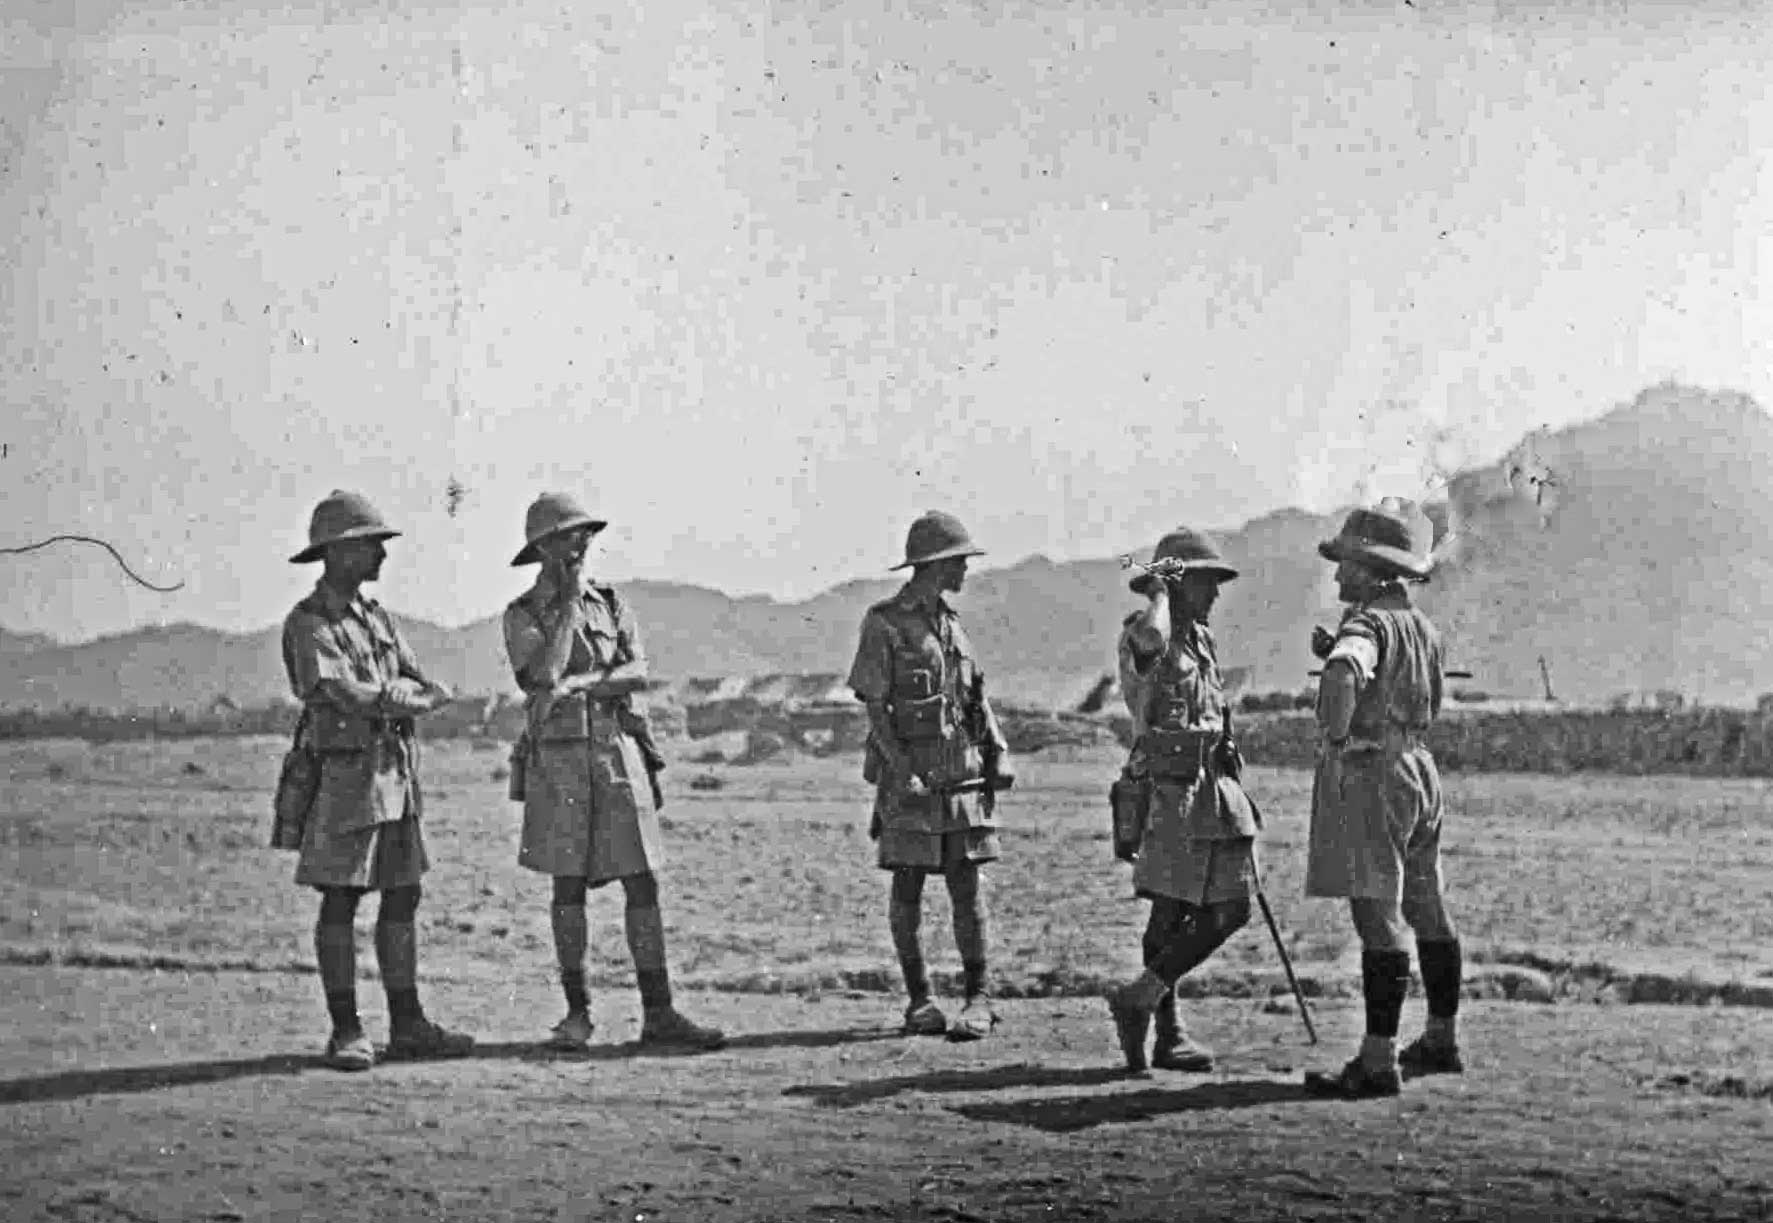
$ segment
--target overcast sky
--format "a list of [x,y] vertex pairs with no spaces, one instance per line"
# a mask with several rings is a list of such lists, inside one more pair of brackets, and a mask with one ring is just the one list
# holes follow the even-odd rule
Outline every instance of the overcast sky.
[[960,513],[994,563],[1111,555],[1185,522],[1221,528],[1288,504],[1324,511],[1496,457],[1528,430],[1594,416],[1668,376],[1773,400],[1773,315],[1759,270],[1773,227],[1771,20],[1751,6],[1537,5],[1531,17],[1440,4],[1302,7],[1020,4],[770,5],[750,21],[698,4],[301,5],[281,10],[62,0],[5,20],[0,249],[4,251],[4,545],[70,530],[105,535],[150,579],[187,583],[171,597],[133,588],[98,550],[71,547],[1,559],[0,625],[73,639],[178,619],[243,630],[276,622],[317,573],[290,565],[314,501],[339,485],[365,491],[401,529],[377,594],[400,611],[455,625],[493,612],[528,583],[510,564],[534,493],[567,488],[612,520],[599,571],[797,598],[896,562],[910,518],[932,506]]

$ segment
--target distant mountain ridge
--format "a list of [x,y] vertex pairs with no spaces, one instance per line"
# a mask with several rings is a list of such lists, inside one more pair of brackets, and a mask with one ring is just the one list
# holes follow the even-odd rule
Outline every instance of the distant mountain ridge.
[[[1525,439],[1499,463],[1457,475],[1432,511],[1444,535],[1444,563],[1420,597],[1443,630],[1453,662],[1477,673],[1472,685],[1497,694],[1539,696],[1543,656],[1559,699],[1595,704],[1620,693],[1672,689],[1713,703],[1747,703],[1773,685],[1773,553],[1773,515],[1761,490],[1773,484],[1773,418],[1746,397],[1664,384],[1592,421]],[[0,631],[0,706],[201,707],[223,694],[244,705],[286,696],[276,626],[244,635],[184,624],[146,628],[74,645]],[[1116,558],[1059,563],[1037,556],[971,576],[957,603],[995,689],[1024,703],[1057,706],[1077,702],[1112,662],[1121,617],[1139,605]],[[784,603],[669,582],[633,582],[621,587],[642,625],[654,671],[660,678],[846,672],[865,607],[898,588],[896,579],[849,581],[801,602]],[[1248,689],[1293,691],[1307,683],[1309,630],[1338,616],[1328,568],[1314,550],[1340,519],[1288,508],[1219,535],[1241,578],[1227,587],[1214,616],[1224,665],[1249,669]],[[452,629],[408,618],[401,621],[419,655],[438,676],[465,694],[511,692],[497,615]]]

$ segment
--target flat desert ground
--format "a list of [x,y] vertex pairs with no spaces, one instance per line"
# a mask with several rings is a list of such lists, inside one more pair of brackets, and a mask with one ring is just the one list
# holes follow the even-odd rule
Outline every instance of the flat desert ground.
[[[741,1219],[1773,1219],[1773,789],[1763,782],[1664,778],[1449,776],[1446,874],[1469,949],[1465,1076],[1411,1082],[1400,1099],[1343,1104],[1301,1098],[1299,1072],[1345,1059],[1361,1032],[1353,942],[1340,907],[1301,896],[1308,775],[1253,767],[1247,781],[1267,815],[1264,878],[1323,1039],[1309,1046],[1264,926],[1254,922],[1201,971],[1185,1004],[1193,1029],[1222,1055],[1214,1074],[1124,1076],[1099,991],[1135,970],[1144,909],[1107,849],[1105,797],[1115,754],[1025,758],[1003,808],[1005,858],[989,874],[1000,1028],[976,1045],[897,1036],[900,1001],[857,761],[802,759],[744,767],[691,764],[680,744],[667,775],[667,861],[661,873],[671,960],[683,1009],[729,1029],[728,1049],[696,1057],[643,1054],[616,890],[592,895],[595,1042],[588,1055],[551,1055],[536,1046],[561,1011],[547,929],[547,882],[516,868],[516,807],[504,798],[502,745],[426,743],[427,833],[433,864],[420,917],[427,1009],[483,1042],[474,1058],[340,1075],[318,1065],[326,1024],[312,963],[313,896],[292,885],[293,857],[264,848],[276,740],[100,744],[37,742],[0,745],[8,780],[0,811],[0,1216],[8,1220],[464,1219],[737,1220]],[[925,903],[926,949],[944,987],[954,987],[947,903],[938,885]],[[373,1037],[386,1032],[368,935],[373,903],[362,915],[360,1006]],[[1421,1024],[1420,996],[1406,1007],[1406,1032]]]

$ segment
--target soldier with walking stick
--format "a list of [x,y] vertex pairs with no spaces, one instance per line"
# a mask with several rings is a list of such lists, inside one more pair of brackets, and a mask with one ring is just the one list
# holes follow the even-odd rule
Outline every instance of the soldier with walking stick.
[[[1242,758],[1229,736],[1215,641],[1206,624],[1222,584],[1237,577],[1207,534],[1180,527],[1159,540],[1150,565],[1129,584],[1150,602],[1125,622],[1120,642],[1121,678],[1137,736],[1128,761],[1112,791],[1116,857],[1133,863],[1136,894],[1152,902],[1143,944],[1144,973],[1109,993],[1108,1002],[1128,1070],[1142,1074],[1152,1062],[1164,1069],[1205,1072],[1215,1065],[1211,1052],[1191,1037],[1176,1011],[1175,982],[1203,962],[1248,921],[1257,884],[1255,846],[1260,817],[1239,783]],[[1148,1059],[1146,1041],[1155,1014],[1156,1046]]]

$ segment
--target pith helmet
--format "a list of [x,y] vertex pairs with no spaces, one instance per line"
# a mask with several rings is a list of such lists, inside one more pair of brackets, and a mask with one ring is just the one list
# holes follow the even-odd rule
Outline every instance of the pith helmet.
[[547,537],[582,526],[589,526],[593,532],[601,531],[608,525],[607,521],[595,517],[569,494],[562,492],[542,493],[528,508],[525,519],[526,543],[511,563],[514,567],[539,562],[541,558],[535,547],[537,542]]
[[[1203,570],[1214,573],[1222,580],[1235,579],[1240,571],[1226,563],[1215,541],[1206,533],[1185,527],[1178,527],[1161,538],[1154,549],[1150,563],[1155,566],[1164,561],[1171,561],[1176,572]],[[1142,595],[1148,594],[1156,577],[1148,573],[1140,573],[1129,581],[1129,588]]]
[[897,570],[953,557],[983,555],[983,551],[975,546],[965,528],[956,517],[939,511],[929,511],[914,521],[907,533],[904,561],[891,568]]
[[334,490],[318,504],[311,515],[308,546],[291,557],[291,563],[309,563],[321,558],[327,544],[353,539],[388,538],[399,536],[401,532],[389,528],[377,510],[360,494],[343,490]]
[[1330,561],[1354,560],[1370,565],[1383,572],[1419,580],[1425,580],[1432,569],[1433,526],[1425,513],[1413,501],[1389,497],[1372,507],[1356,508],[1348,514],[1336,538],[1320,543],[1318,549],[1321,556]]

